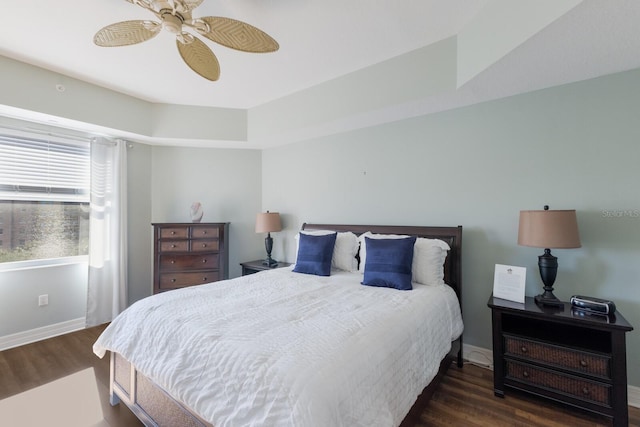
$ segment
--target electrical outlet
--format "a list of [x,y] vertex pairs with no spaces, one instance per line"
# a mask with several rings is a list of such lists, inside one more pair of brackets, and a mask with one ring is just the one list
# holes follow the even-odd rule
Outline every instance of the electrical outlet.
[[40,295],[38,298],[38,304],[40,307],[48,305],[48,294],[43,294],[45,295]]

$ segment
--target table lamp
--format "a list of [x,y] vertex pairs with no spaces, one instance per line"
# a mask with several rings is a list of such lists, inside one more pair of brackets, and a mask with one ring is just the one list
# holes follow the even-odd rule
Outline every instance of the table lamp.
[[269,266],[270,268],[275,266],[279,263],[271,258],[271,253],[273,245],[273,240],[269,232],[277,232],[282,230],[280,216],[278,212],[271,212],[267,211],[266,213],[259,213],[257,214],[255,230],[256,233],[267,233],[267,237],[265,239],[265,247],[267,254],[267,258],[263,261],[263,265]]
[[557,299],[553,293],[553,285],[555,281],[558,267],[557,257],[551,255],[550,249],[556,249],[577,248],[581,247],[575,210],[549,210],[549,206],[544,205],[544,210],[532,210],[520,211],[518,239],[518,244],[531,247],[544,248],[544,254],[540,255],[538,265],[541,278],[544,285],[544,292],[535,297],[535,302],[540,305],[557,306],[563,306],[563,302]]

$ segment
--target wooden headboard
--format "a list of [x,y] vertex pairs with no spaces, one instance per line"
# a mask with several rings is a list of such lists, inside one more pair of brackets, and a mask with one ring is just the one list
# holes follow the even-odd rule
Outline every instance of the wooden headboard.
[[406,226],[361,225],[312,224],[310,223],[303,223],[302,230],[329,230],[343,232],[350,231],[357,235],[359,235],[369,231],[373,233],[388,234],[405,234],[420,237],[441,239],[446,242],[451,248],[446,259],[444,269],[444,278],[445,282],[454,289],[461,304],[462,299],[461,250],[462,226],[446,227]]

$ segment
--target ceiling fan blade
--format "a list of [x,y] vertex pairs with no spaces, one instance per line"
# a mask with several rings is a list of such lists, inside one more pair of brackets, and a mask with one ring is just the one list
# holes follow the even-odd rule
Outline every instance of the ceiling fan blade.
[[202,41],[195,37],[193,37],[192,41],[184,43],[178,39],[176,43],[180,54],[185,63],[195,72],[206,79],[213,81],[218,80],[220,73],[219,63],[216,57],[213,53]]
[[202,5],[203,0],[174,0],[174,4],[177,11],[181,13],[189,12],[193,10],[199,6],[201,3]]
[[270,36],[261,30],[244,22],[229,18],[208,16],[200,19],[210,26],[209,31],[203,31],[196,27],[199,33],[205,37],[217,43],[227,47],[241,51],[255,53],[264,53],[277,51],[279,47],[278,43]]
[[158,19],[161,19],[160,15],[154,8],[154,4],[153,0],[125,0],[132,4],[137,5],[149,11],[155,15]]
[[134,21],[125,21],[112,24],[105,27],[98,31],[94,37],[94,43],[99,46],[106,47],[112,47],[132,45],[143,42],[152,38],[158,34],[161,28],[161,24],[149,21],[136,20]]

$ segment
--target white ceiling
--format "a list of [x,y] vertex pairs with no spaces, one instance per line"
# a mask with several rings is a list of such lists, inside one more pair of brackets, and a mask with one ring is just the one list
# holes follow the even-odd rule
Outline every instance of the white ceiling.
[[487,0],[206,0],[194,11],[193,16],[223,16],[244,21],[266,32],[279,42],[280,48],[276,53],[256,54],[240,52],[216,44],[201,37],[219,58],[222,77],[216,82],[207,81],[190,70],[182,61],[175,45],[175,37],[166,30],[149,41],[127,47],[101,48],[93,44],[93,35],[104,26],[118,21],[155,18],[151,13],[124,0],[15,0],[3,2],[3,22],[0,26],[0,54],[149,101],[175,104],[237,108],[250,108],[454,35],[470,20]]
[[[127,47],[103,48],[93,45],[92,38],[97,30],[117,21],[154,18],[149,12],[124,0],[15,0],[3,2],[3,21],[0,27],[0,55],[27,63],[152,102],[183,105],[249,109],[456,35],[468,27],[482,10],[495,0],[207,0],[194,11],[194,16],[223,16],[245,21],[265,31],[279,42],[280,50],[274,53],[254,54],[234,51],[204,39],[220,60],[221,76],[217,82],[207,81],[190,70],[181,60],[171,34],[164,32],[147,42]],[[398,117],[423,114],[640,67],[640,0],[584,0],[456,91],[422,100],[392,113]],[[523,2],[552,0],[510,0]]]

